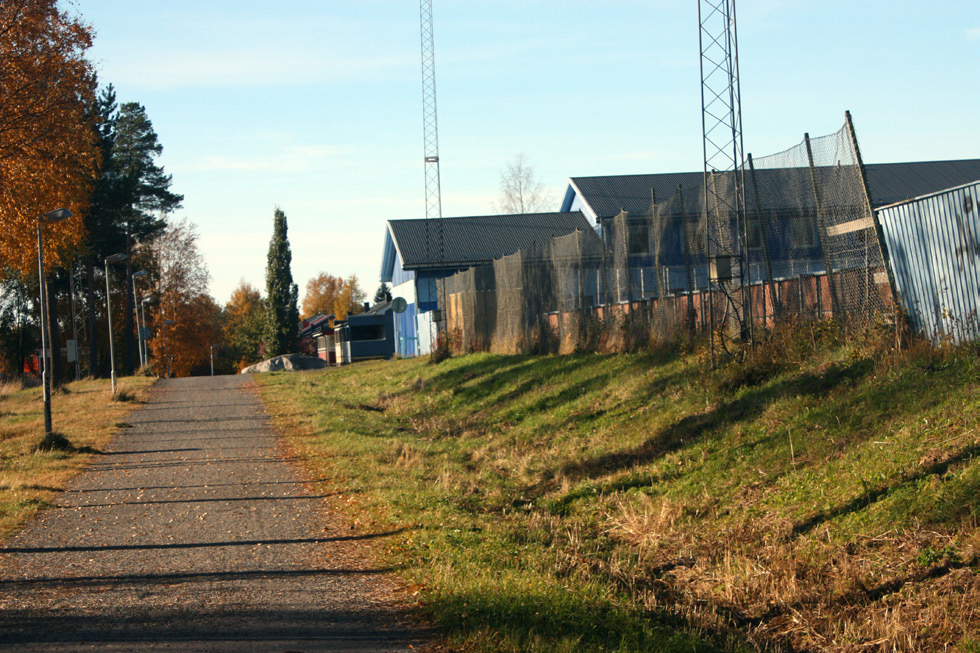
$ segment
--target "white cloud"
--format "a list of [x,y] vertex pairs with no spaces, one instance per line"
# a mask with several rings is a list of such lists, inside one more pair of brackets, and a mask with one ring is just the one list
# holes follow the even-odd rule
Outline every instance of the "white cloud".
[[969,40],[980,40],[980,27],[976,27],[974,28],[970,28],[966,30],[966,35]]

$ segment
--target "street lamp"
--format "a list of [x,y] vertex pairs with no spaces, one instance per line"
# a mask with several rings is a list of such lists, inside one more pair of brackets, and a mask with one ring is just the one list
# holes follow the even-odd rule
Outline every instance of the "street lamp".
[[74,216],[68,208],[60,208],[39,216],[37,227],[40,298],[40,307],[42,350],[42,372],[44,427],[44,433],[48,436],[52,431],[50,374],[49,365],[51,358],[49,354],[46,279],[44,271],[42,228],[44,224],[53,224]]
[[144,365],[148,365],[150,361],[149,362],[148,340],[150,337],[145,314],[145,308],[147,304],[151,304],[156,300],[152,297],[146,297],[141,300],[140,305],[140,310],[143,327],[143,331],[141,335],[145,357]]
[[148,273],[145,269],[132,273],[134,309],[137,334],[138,334],[137,342],[140,361],[140,365],[143,366],[146,364],[144,352],[144,345],[142,335],[140,329],[140,321],[139,300],[137,296],[136,279],[147,275]]
[[111,364],[111,377],[112,395],[115,396],[117,389],[114,352],[111,305],[108,266],[111,263],[118,263],[127,260],[128,256],[124,253],[117,253],[109,256],[105,260],[105,272],[106,278],[108,323],[109,331],[110,360]]
[[[169,355],[168,334],[169,329],[165,329],[164,332],[165,350],[165,354],[167,365],[167,373],[166,378],[169,379],[171,372],[171,368],[170,370],[171,363]],[[173,323],[173,319],[169,319],[163,322],[163,326],[166,327]]]
[[218,345],[210,345],[210,356],[211,372],[211,376],[214,377],[214,363],[213,359],[214,355],[214,350],[218,348]]

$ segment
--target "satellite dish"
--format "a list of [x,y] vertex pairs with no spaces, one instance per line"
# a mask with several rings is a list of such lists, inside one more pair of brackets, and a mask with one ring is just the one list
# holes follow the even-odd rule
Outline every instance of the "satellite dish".
[[403,313],[407,308],[407,301],[402,297],[396,297],[392,299],[391,306],[392,310],[396,313]]

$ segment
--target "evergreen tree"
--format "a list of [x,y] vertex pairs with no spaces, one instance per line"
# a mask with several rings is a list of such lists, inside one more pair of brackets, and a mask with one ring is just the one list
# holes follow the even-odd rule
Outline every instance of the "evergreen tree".
[[390,289],[383,281],[376,291],[374,297],[374,304],[378,304],[391,301],[392,297]]
[[298,287],[293,281],[291,270],[291,252],[287,234],[287,219],[282,210],[277,207],[274,216],[274,232],[269,246],[266,276],[266,348],[267,356],[272,357],[293,352],[297,350],[297,333],[299,326]]
[[[97,281],[96,275],[105,257],[118,252],[133,254],[132,242],[152,240],[164,230],[166,223],[160,216],[180,208],[183,197],[170,191],[172,180],[156,162],[163,149],[143,106],[135,101],[117,105],[115,89],[110,85],[101,91],[95,102],[94,112],[98,117],[97,137],[102,154],[100,174],[92,194],[90,209],[86,214],[86,226],[89,235],[87,269],[90,341],[90,366],[93,374],[97,372],[99,359],[96,336],[97,310],[105,304],[96,297],[106,285]],[[132,279],[133,264],[131,260],[116,272],[125,276],[114,283],[125,291],[125,317],[126,348],[124,369],[129,373],[133,370],[135,353],[133,314]]]

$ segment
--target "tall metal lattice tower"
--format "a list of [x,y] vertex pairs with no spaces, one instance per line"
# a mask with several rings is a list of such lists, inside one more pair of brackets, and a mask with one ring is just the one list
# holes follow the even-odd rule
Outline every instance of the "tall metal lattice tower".
[[434,40],[432,0],[421,0],[420,6],[422,70],[424,147],[425,167],[426,219],[442,218],[439,159]]
[[[421,51],[422,59],[423,114],[426,220],[426,241],[427,263],[429,267],[441,267],[445,260],[442,215],[436,91],[435,57],[432,0],[420,0]],[[437,311],[432,317],[430,324],[430,342],[433,349],[436,345],[438,326],[441,317]],[[437,301],[438,294],[435,281],[424,288],[428,295],[427,301]]]
[[710,305],[713,364],[716,346],[731,352],[736,344],[750,339],[751,322],[749,294],[749,269],[747,251],[748,226],[746,218],[743,168],[744,163],[735,6],[735,0],[698,0],[704,165],[705,244],[708,267]]

